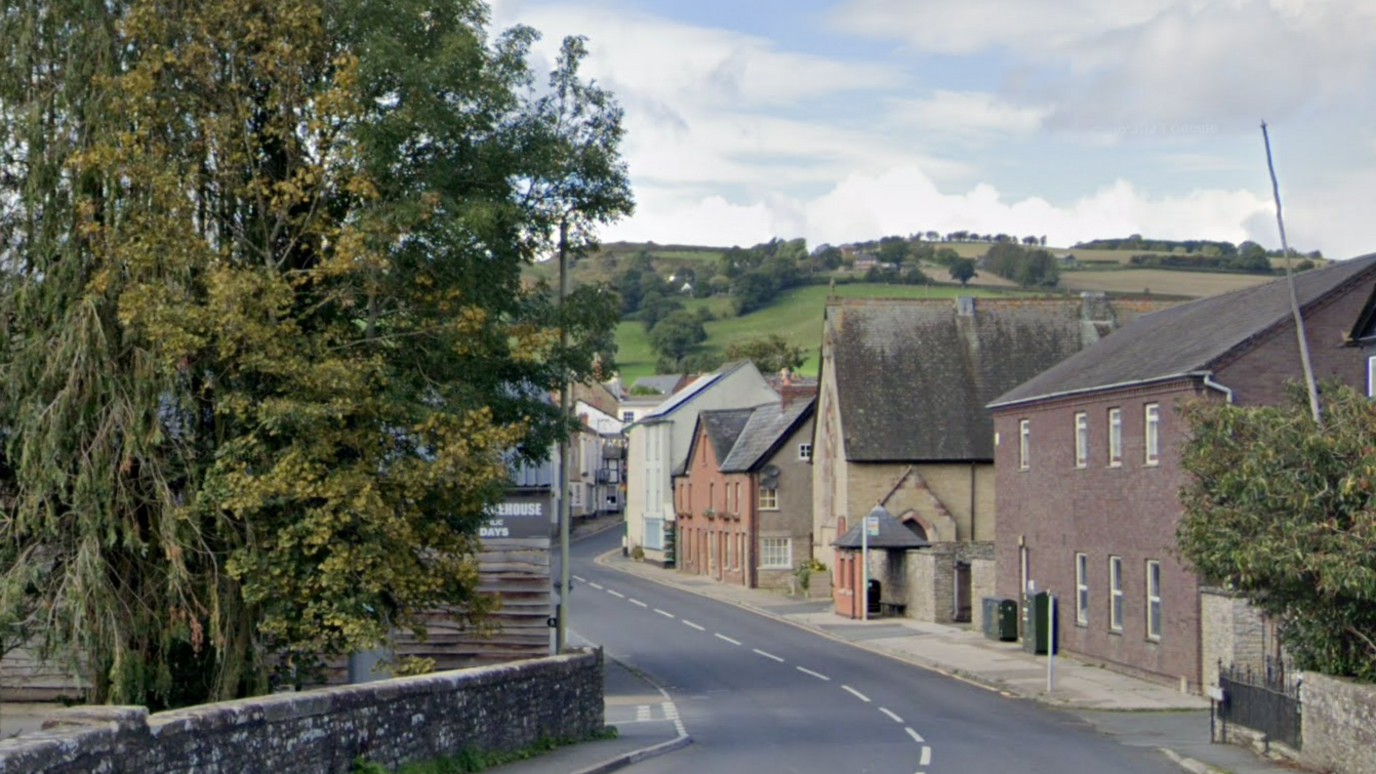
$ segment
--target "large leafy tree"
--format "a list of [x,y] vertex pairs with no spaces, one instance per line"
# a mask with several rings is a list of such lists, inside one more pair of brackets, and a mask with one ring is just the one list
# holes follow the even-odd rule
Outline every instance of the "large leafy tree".
[[522,285],[519,266],[560,246],[578,253],[601,224],[630,211],[631,197],[620,156],[621,113],[610,94],[578,77],[583,41],[568,39],[546,85],[526,65],[536,33],[523,27],[489,38],[483,3],[406,0],[125,0],[8,2],[0,16],[0,282],[0,342],[3,623],[88,676],[97,700],[170,704],[263,691],[273,670],[297,670],[321,657],[382,644],[396,627],[420,629],[420,614],[443,604],[481,613],[471,558],[476,526],[505,483],[504,454],[540,456],[568,425],[541,395],[566,375],[583,379],[611,338],[616,294],[585,285],[560,305],[546,287]]
[[1186,512],[1177,528],[1180,553],[1206,578],[1242,592],[1280,621],[1285,645],[1300,667],[1376,682],[1376,404],[1346,386],[1328,384],[1324,390],[1326,429],[1314,424],[1303,388],[1292,390],[1292,402],[1282,407],[1241,407],[1219,402],[1191,402],[1183,411],[1193,433],[1184,448],[1183,465],[1193,476],[1180,495]]

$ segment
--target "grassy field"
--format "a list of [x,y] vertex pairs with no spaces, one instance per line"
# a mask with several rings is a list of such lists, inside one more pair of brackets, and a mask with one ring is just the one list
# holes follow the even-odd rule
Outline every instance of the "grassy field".
[[[747,340],[770,333],[777,333],[791,345],[803,347],[809,356],[800,372],[815,377],[819,364],[817,356],[820,347],[822,316],[826,300],[831,295],[856,298],[953,298],[959,295],[994,296],[1009,294],[976,287],[962,289],[957,286],[914,286],[863,284],[844,284],[833,289],[823,285],[801,287],[786,291],[769,307],[741,317],[730,316],[730,299],[720,298],[687,301],[684,306],[692,311],[706,305],[719,318],[705,324],[709,338],[699,350],[720,353],[732,342]],[[653,374],[656,358],[643,325],[635,320],[618,325],[616,336],[618,347],[617,362],[625,382],[629,383],[640,377]]]
[[1230,274],[1176,271],[1156,269],[1123,269],[1111,271],[1067,271],[1060,274],[1061,287],[1074,291],[1102,291],[1112,293],[1142,293],[1148,291],[1153,294],[1198,297],[1210,296],[1260,284],[1273,280],[1274,276],[1244,274]]

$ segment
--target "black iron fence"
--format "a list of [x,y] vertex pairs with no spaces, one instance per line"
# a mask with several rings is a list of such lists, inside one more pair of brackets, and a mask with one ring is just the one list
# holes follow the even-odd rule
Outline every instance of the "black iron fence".
[[1230,724],[1241,726],[1264,734],[1266,742],[1277,741],[1299,751],[1302,741],[1301,682],[1299,678],[1287,673],[1281,664],[1268,659],[1261,669],[1255,670],[1250,666],[1243,667],[1219,665],[1219,681],[1223,696],[1222,700],[1214,702],[1215,719],[1226,728]]

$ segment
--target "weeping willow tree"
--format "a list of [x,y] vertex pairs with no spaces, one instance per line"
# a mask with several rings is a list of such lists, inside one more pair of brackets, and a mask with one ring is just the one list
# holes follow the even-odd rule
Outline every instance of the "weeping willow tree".
[[539,395],[566,375],[583,379],[609,344],[616,303],[602,287],[584,287],[560,306],[545,287],[522,284],[520,266],[549,250],[562,225],[577,250],[601,224],[631,211],[631,197],[620,156],[621,114],[610,94],[578,77],[583,42],[569,39],[546,85],[527,64],[536,33],[523,27],[489,37],[487,8],[473,1],[361,0],[0,0],[0,282],[1,559],[0,632],[78,670],[98,701],[177,704],[263,692],[274,673],[385,642],[394,629],[420,629],[419,614],[444,604],[482,613],[472,560],[477,525],[506,482],[505,453],[539,457],[568,425]]

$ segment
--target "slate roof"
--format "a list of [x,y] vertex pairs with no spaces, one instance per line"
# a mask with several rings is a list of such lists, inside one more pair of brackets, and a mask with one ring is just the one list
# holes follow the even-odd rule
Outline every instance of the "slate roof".
[[929,547],[931,543],[919,537],[900,522],[882,506],[877,505],[866,517],[849,528],[846,533],[833,542],[833,547],[859,550],[865,547],[864,533],[866,520],[870,517],[876,517],[878,521],[878,534],[867,539],[869,549],[904,549]]
[[673,394],[674,387],[683,379],[683,374],[672,374],[641,377],[634,382],[632,389],[639,387],[652,389],[665,396]]
[[735,363],[725,364],[713,372],[699,376],[692,382],[670,397],[653,410],[640,419],[639,424],[648,424],[662,420],[722,378],[740,368],[746,361],[739,361]]
[[1097,299],[980,299],[960,299],[974,304],[973,315],[958,314],[959,302],[948,299],[844,300],[829,305],[826,313],[839,407],[844,429],[846,458],[853,462],[946,461],[992,460],[992,416],[985,406],[993,399],[1075,353],[1116,327],[1130,311]]
[[[1144,316],[1103,343],[1090,348],[999,396],[990,406],[999,407],[1115,386],[1204,374],[1269,331],[1292,318],[1287,281],[1283,278],[1264,284],[1198,300]],[[1357,283],[1369,282],[1376,273],[1376,253],[1294,275],[1297,295],[1303,310]]]
[[702,411],[699,415],[699,420],[713,449],[718,464],[729,456],[756,408],[743,408]]
[[815,398],[798,399],[786,406],[773,403],[754,408],[748,421],[727,457],[718,457],[721,461],[720,470],[725,473],[749,472],[762,464],[796,427],[812,415]]

